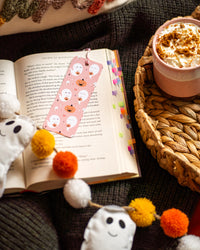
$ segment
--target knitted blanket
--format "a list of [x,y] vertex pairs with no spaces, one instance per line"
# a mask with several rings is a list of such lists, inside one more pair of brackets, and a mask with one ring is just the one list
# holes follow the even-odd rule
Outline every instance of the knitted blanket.
[[[180,209],[190,217],[199,198],[199,194],[179,185],[174,177],[160,167],[142,141],[135,117],[133,104],[134,96],[133,92],[134,76],[138,61],[143,54],[145,48],[150,38],[162,23],[174,17],[190,15],[200,2],[196,0],[181,0],[177,1],[169,0],[137,0],[112,12],[99,15],[86,20],[39,32],[18,34],[0,37],[0,59],[16,60],[21,57],[32,53],[75,50],[87,48],[95,49],[100,48],[106,48],[119,50],[133,127],[137,145],[137,151],[142,174],[141,178],[94,185],[91,186],[93,202],[104,205],[114,204],[121,206],[128,205],[131,200],[138,197],[145,197],[151,200],[156,207],[158,215],[165,210],[174,207]],[[22,194],[16,197],[4,196],[0,201],[0,249],[66,249],[73,250],[80,249],[85,228],[91,216],[96,212],[95,208],[74,209],[65,201],[62,189],[39,194],[29,193]],[[178,241],[165,236],[157,220],[152,226],[145,228],[137,228],[132,249],[153,249],[174,249]]]

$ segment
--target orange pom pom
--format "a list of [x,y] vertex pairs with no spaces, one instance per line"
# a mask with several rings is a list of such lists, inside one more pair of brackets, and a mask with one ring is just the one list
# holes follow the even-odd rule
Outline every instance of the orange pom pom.
[[179,210],[174,208],[173,208],[163,212],[160,219],[160,225],[167,236],[174,238],[181,237],[186,234],[188,230],[189,220],[186,214],[185,214]]
[[77,158],[73,153],[69,152],[63,152],[61,151],[56,154],[53,160],[53,168],[57,175],[63,178],[72,178],[75,174],[78,168],[78,162]]

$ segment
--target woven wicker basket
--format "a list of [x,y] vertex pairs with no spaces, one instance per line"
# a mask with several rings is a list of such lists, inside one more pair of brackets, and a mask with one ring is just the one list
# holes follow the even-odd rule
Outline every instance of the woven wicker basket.
[[[200,192],[200,95],[187,99],[175,98],[165,95],[157,86],[154,81],[152,69],[152,36],[142,58],[139,60],[135,75],[135,85],[133,89],[135,94],[134,107],[135,107],[136,117],[142,138],[148,149],[150,149],[151,153],[157,160],[160,166],[166,170],[172,175],[176,177],[179,183],[184,186],[188,186],[191,190]],[[190,17],[200,19],[200,6],[198,6]]]

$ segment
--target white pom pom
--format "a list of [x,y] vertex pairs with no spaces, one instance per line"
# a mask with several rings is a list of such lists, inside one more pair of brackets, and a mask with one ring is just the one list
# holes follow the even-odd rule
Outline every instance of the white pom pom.
[[64,196],[66,200],[72,207],[77,208],[84,208],[88,206],[89,201],[91,201],[91,191],[89,186],[87,183],[80,179],[71,179],[66,182],[66,183],[63,190]]
[[193,235],[187,235],[185,236],[184,236],[178,240],[179,242],[179,243],[176,249],[179,250],[199,250],[200,248],[200,237]]
[[4,119],[12,117],[15,113],[18,113],[20,108],[20,104],[16,96],[9,94],[0,94],[0,118]]

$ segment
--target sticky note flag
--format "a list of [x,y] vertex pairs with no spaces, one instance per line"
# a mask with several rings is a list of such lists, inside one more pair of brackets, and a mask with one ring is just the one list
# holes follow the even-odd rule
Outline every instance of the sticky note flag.
[[119,137],[123,138],[121,137],[123,137],[123,133],[120,132],[119,135]]
[[124,107],[124,102],[122,101],[118,103],[119,108],[120,107]]
[[121,109],[120,107],[121,113],[124,117],[127,113],[126,109],[123,107]]
[[128,144],[131,145],[135,144],[136,140],[135,142],[135,139],[130,139],[132,140],[128,140]]
[[126,126],[128,129],[131,129],[132,127],[130,123],[127,123]]
[[117,79],[113,79],[113,84],[116,85],[117,83]]
[[119,85],[121,82],[120,78],[117,78],[117,84]]
[[134,149],[130,146],[128,146],[128,150],[132,156],[134,153]]
[[122,67],[118,67],[118,71],[122,72]]

